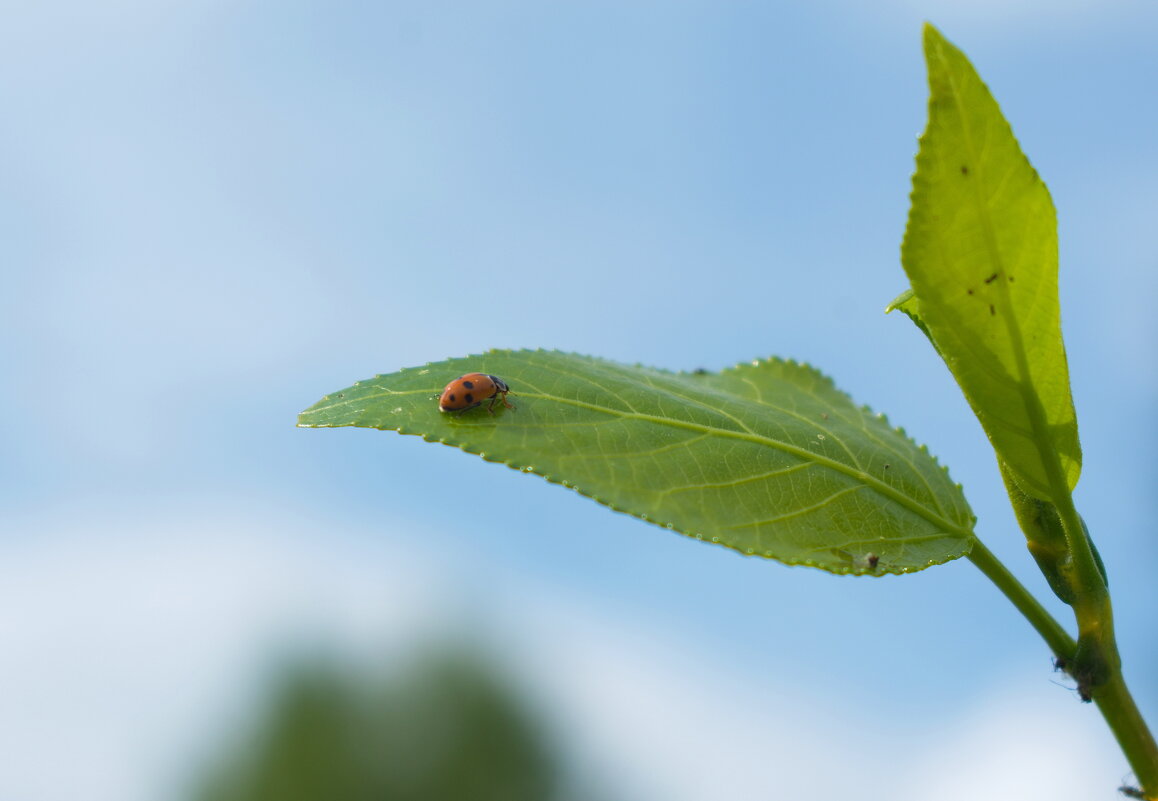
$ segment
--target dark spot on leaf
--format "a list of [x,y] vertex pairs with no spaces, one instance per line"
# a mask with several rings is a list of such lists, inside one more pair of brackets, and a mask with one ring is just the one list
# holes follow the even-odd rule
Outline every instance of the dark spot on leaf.
[[1010,275],[1007,280],[1011,283],[1015,282],[1014,281],[1014,276]]
[[999,274],[995,273],[985,279],[983,283],[989,284],[996,280]]
[[463,384],[464,388],[469,390],[474,388],[474,386],[473,382],[469,381],[464,381]]
[[473,403],[474,399],[472,393],[467,393],[464,397],[465,401],[468,403]]
[[974,294],[974,290],[971,288],[966,290],[968,295],[972,295]]
[[871,553],[867,555],[866,560],[868,565],[871,569],[875,569],[877,566],[879,561],[879,557],[876,553]]
[[888,462],[883,465],[883,469],[887,470],[891,468],[891,466]]
[[962,175],[967,175],[969,174],[969,170],[968,166],[964,165],[963,164],[960,168],[960,170]]
[[989,304],[989,309],[991,316],[995,316],[996,312],[995,310],[995,306],[993,304]]

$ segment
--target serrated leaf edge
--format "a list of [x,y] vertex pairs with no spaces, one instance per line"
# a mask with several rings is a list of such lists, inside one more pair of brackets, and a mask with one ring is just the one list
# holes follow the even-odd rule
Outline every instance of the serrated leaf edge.
[[[621,507],[573,483],[541,472],[530,466],[520,464],[514,460],[491,458],[483,450],[470,448],[469,443],[430,435],[400,426],[391,427],[363,426],[384,431],[392,431],[405,436],[417,436],[428,442],[445,445],[479,457],[488,463],[500,464],[521,473],[539,476],[549,483],[567,488],[608,508],[696,540],[723,546],[742,555],[766,558],[791,566],[807,566],[838,575],[901,575],[917,572],[961,557],[957,556],[939,560],[931,560],[922,567],[880,566],[876,568],[860,568],[851,566],[844,570],[808,559],[782,558],[769,551],[759,552],[751,548],[741,548],[720,542],[718,537],[706,536],[701,532],[688,531],[673,523],[656,520],[645,514]],[[736,363],[720,370],[718,374],[768,363],[804,368],[855,405],[850,395],[839,388],[831,377],[808,363],[777,357],[766,357]],[[461,357],[447,357],[457,359],[483,358],[488,355],[553,354],[605,361],[617,365],[621,364],[607,359],[554,349],[496,349]],[[948,469],[929,453],[926,445],[917,442],[902,428],[889,425],[891,429],[928,456],[948,476]],[[427,362],[420,366],[399,368],[395,373],[377,374],[371,378],[354,382],[352,387],[400,373],[430,368],[441,362]],[[697,371],[675,371],[636,363],[632,366],[676,376],[695,376]],[[860,479],[871,482],[878,491],[883,488],[889,491],[880,493],[889,497],[895,493],[888,485],[860,471]],[[301,424],[299,415],[298,428],[335,428],[349,425]],[[859,409],[869,415],[879,417],[888,425],[887,415],[875,414],[869,406],[861,405]],[[972,546],[973,538],[971,530],[965,538],[966,548],[961,556],[967,555]],[[947,533],[966,534],[955,526],[941,525]],[[334,394],[330,392],[306,411],[311,411]],[[847,473],[838,462],[833,469]],[[816,454],[805,454],[814,459]],[[949,523],[941,518],[940,523]]]

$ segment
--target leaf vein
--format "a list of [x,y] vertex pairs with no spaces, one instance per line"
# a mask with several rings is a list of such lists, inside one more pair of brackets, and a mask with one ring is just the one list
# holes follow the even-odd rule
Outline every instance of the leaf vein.
[[831,494],[817,503],[762,520],[730,526],[725,530],[731,530],[749,528],[757,528],[782,522],[809,514],[819,510],[835,501],[839,497],[868,487],[862,484],[846,487]]
[[655,494],[656,499],[663,498],[678,492],[729,488],[786,475],[815,466],[813,462],[802,462],[788,467],[722,482],[706,483],[697,483],[687,485],[668,487]]

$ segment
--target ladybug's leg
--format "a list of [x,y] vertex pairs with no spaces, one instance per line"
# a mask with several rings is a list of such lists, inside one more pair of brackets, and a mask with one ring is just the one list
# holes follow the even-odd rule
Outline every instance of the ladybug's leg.
[[516,407],[508,401],[506,397],[509,391],[496,391],[495,395],[492,397],[490,405],[488,406],[488,410],[492,415],[494,414],[493,409],[496,403],[498,403],[500,398],[505,408],[515,409]]

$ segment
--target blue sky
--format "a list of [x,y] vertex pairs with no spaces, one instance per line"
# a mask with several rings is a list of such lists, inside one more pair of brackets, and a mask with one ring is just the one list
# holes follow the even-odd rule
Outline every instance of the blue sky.
[[[414,439],[370,431],[297,431],[294,415],[324,394],[376,373],[496,347],[552,347],[674,369],[717,368],[767,354],[809,361],[931,448],[965,487],[985,541],[1030,587],[1047,592],[1024,550],[978,424],[921,335],[883,307],[905,286],[898,255],[926,98],[919,25],[929,18],[976,63],[1052,191],[1059,213],[1063,321],[1085,458],[1077,499],[1109,568],[1127,677],[1150,720],[1158,720],[1158,589],[1152,577],[1158,344],[1158,156],[1155,151],[1158,8],[1147,2],[934,2],[466,4],[224,0],[57,2],[9,7],[0,34],[0,239],[3,243],[0,356],[10,383],[0,402],[0,683],[0,749],[20,757],[0,768],[0,797],[174,799],[187,772],[284,651],[308,643],[387,659],[419,640],[471,630],[527,681],[589,769],[632,798],[707,799],[810,791],[811,797],[966,798],[981,791],[1025,798],[1108,798],[1127,771],[1099,717],[1051,681],[1047,649],[968,562],[901,578],[851,579],[741,557],[613,514],[562,489]],[[1084,764],[1041,741],[1066,726],[1091,757]],[[979,784],[962,783],[957,764],[976,764]],[[53,768],[65,748],[77,769]]]

